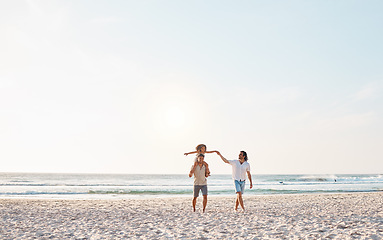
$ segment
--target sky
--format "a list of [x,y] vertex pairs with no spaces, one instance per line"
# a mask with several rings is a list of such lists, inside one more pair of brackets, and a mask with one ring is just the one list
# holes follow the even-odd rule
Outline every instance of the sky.
[[[237,159],[240,150],[247,151],[252,174],[368,174],[383,173],[383,14],[383,1],[328,0],[318,1],[297,0],[209,1],[150,0],[146,1],[115,0],[111,1],[85,0],[60,1],[48,0],[3,0],[0,6],[0,172],[122,173],[163,174],[187,174],[194,161],[194,155],[184,156],[184,152],[192,152],[199,143],[207,144],[207,150],[219,150],[226,159]],[[214,153],[206,156],[212,174],[231,174],[231,168]]]

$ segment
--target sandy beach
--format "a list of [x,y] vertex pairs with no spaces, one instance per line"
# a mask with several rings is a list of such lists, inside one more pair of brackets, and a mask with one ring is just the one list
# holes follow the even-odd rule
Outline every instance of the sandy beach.
[[192,212],[191,197],[130,200],[43,200],[21,199],[0,199],[0,239],[7,239],[182,239],[383,239],[383,193],[355,193],[351,194],[282,195],[264,196],[244,196],[246,211],[234,211],[234,197],[210,197],[206,213],[202,213],[202,196],[198,200],[196,213]]

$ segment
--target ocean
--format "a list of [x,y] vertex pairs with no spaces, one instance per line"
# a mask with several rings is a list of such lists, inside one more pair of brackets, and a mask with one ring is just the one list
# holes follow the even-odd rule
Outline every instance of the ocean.
[[[71,174],[37,173],[0,173],[0,198],[16,198],[61,199],[117,199],[177,197],[192,197],[193,178],[183,175],[107,174]],[[372,174],[368,175],[253,175],[253,189],[249,189],[249,181],[246,182],[245,195],[301,194],[324,193],[376,192],[383,191],[383,174]],[[208,178],[208,188],[209,196],[227,196],[235,194],[231,175],[213,175]]]

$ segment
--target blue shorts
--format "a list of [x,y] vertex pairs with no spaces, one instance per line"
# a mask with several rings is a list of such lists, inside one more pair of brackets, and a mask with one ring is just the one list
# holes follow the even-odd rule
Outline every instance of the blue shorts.
[[197,198],[199,196],[199,192],[200,190],[202,191],[202,195],[204,196],[208,195],[207,185],[194,185],[194,189],[193,193],[195,198]]
[[245,181],[240,181],[236,180],[234,181],[236,192],[236,193],[241,192],[242,194],[244,193],[245,185]]

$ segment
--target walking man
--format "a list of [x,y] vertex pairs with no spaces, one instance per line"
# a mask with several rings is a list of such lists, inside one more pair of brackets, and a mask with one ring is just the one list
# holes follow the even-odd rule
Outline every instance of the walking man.
[[193,209],[194,213],[196,210],[196,202],[199,195],[199,191],[201,190],[202,191],[203,199],[203,212],[205,212],[205,210],[207,203],[207,196],[208,192],[207,187],[207,180],[208,174],[206,170],[206,167],[204,163],[204,155],[199,153],[197,162],[194,163],[189,174],[189,177],[192,177],[194,173],[194,189],[193,191],[194,197],[192,201]]
[[244,192],[246,176],[246,172],[250,182],[250,190],[253,186],[252,183],[252,179],[250,171],[250,164],[246,161],[248,160],[246,151],[241,151],[239,155],[239,160],[228,160],[222,156],[220,152],[217,153],[225,163],[232,165],[232,175],[234,182],[237,196],[235,206],[235,210],[239,209],[238,208],[238,205],[241,205],[242,209],[245,210],[242,196]]

